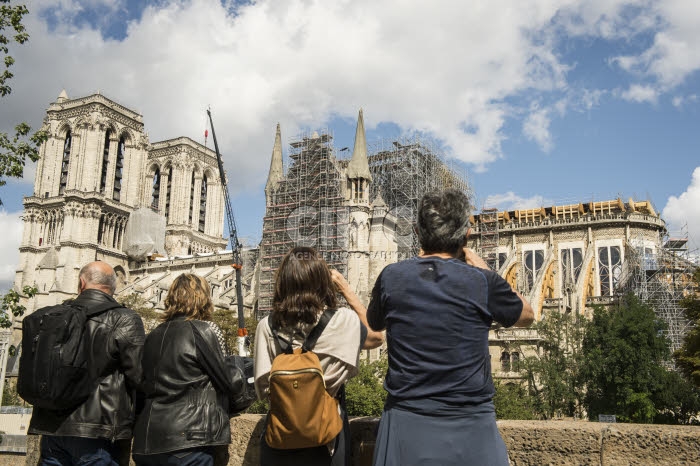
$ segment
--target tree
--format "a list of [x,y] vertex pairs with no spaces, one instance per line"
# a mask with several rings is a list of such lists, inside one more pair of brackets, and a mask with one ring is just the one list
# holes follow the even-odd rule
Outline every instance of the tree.
[[497,380],[494,382],[496,393],[493,400],[495,406],[497,419],[506,420],[533,420],[539,417],[535,405],[533,397],[528,393],[527,389],[518,383],[503,383]]
[[9,328],[12,326],[13,318],[22,316],[26,310],[26,307],[20,304],[20,300],[23,296],[31,299],[38,291],[37,287],[28,286],[24,286],[21,294],[14,290],[8,291],[2,298],[0,309],[2,312],[0,315],[0,328]]
[[[687,319],[694,323],[694,327],[689,331],[684,339],[683,344],[674,354],[674,358],[678,368],[695,386],[700,388],[700,299],[696,293],[695,295],[686,298],[682,303]],[[696,290],[700,289],[700,268],[697,268],[693,275],[693,280],[696,286]]]
[[526,358],[523,364],[534,408],[540,417],[547,419],[562,415],[571,417],[581,414],[581,405],[583,398],[583,389],[581,383],[581,344],[584,326],[580,316],[569,313],[550,312],[536,325],[540,338],[538,355]]
[[346,403],[347,411],[349,416],[380,416],[383,410],[384,404],[387,394],[383,387],[383,383],[388,367],[388,362],[385,357],[371,363],[364,360],[361,361],[358,375],[350,380],[346,383]]
[[595,308],[593,319],[587,324],[583,341],[583,374],[586,385],[585,405],[590,419],[597,419],[598,414],[615,414],[620,421],[627,422],[652,423],[659,413],[674,404],[668,399],[667,387],[671,376],[663,364],[669,361],[668,341],[663,334],[666,325],[657,318],[652,308],[642,302],[631,293],[621,298],[617,307],[606,309],[601,307]]
[[[24,122],[16,125],[14,137],[4,133],[0,133],[0,186],[5,186],[7,177],[21,179],[27,158],[35,163],[39,158],[39,146],[48,139],[48,132],[41,130],[31,134],[31,127]],[[9,6],[10,0],[0,0],[0,51],[4,57],[4,71],[0,76],[0,98],[11,94],[11,88],[8,82],[13,76],[10,69],[15,60],[9,54],[9,45],[13,43],[24,44],[30,37],[22,23],[23,17],[29,12],[25,5]],[[5,30],[11,31],[7,36]],[[0,198],[0,206],[3,202]]]

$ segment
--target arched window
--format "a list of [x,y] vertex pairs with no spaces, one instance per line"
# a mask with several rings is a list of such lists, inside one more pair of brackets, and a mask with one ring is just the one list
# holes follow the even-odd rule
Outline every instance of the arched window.
[[157,168],[154,174],[152,188],[152,196],[151,207],[153,211],[158,211],[159,207],[160,184],[161,182],[160,170]]
[[120,201],[121,196],[121,192],[124,161],[125,149],[126,151],[125,143],[125,139],[123,135],[119,141],[117,151],[117,157],[116,161],[114,182],[113,193],[113,200]]
[[102,214],[99,219],[98,230],[97,244],[102,244],[105,225],[104,226],[105,220],[104,214]]
[[109,159],[110,142],[111,136],[111,131],[107,129],[105,136],[104,146],[103,153],[103,158],[101,174],[100,183],[100,193],[104,193],[106,188]]
[[166,223],[169,219],[169,214],[171,198],[171,191],[173,174],[172,171],[172,166],[170,166],[168,170],[168,176],[166,188],[166,198],[165,211]]
[[189,225],[192,225],[193,215],[193,205],[195,189],[194,190],[195,179],[195,175],[194,171],[192,172],[191,183],[190,197],[189,210]]
[[70,130],[68,130],[64,141],[64,145],[62,163],[60,180],[59,191],[59,195],[64,194],[66,189],[68,173],[70,161],[70,156],[72,139],[72,135]]
[[501,370],[504,372],[510,372],[511,368],[510,355],[510,353],[506,351],[503,351],[501,355],[500,361],[501,363]]
[[513,352],[511,355],[511,370],[515,372],[519,372],[520,370],[520,354],[517,352]]
[[601,296],[609,296],[615,293],[622,270],[622,265],[621,250],[619,246],[605,246],[598,248],[598,261]]
[[199,225],[198,229],[201,233],[205,231],[206,208],[207,194],[207,178],[204,174],[202,181],[200,196],[199,219]]
[[544,263],[544,249],[538,249],[534,250],[529,250],[524,252],[524,259],[528,290],[531,290]]

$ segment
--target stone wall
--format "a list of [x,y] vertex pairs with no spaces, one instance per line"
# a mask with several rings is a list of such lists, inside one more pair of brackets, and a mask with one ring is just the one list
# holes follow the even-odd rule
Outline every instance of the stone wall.
[[[498,427],[508,448],[512,466],[538,465],[591,465],[606,466],[639,465],[689,465],[700,464],[700,427],[632,424],[610,424],[579,421],[498,421]],[[222,448],[217,462],[221,465],[244,466],[259,464],[259,440],[264,424],[262,415],[243,415],[232,419],[232,442],[227,451]],[[354,418],[351,422],[353,441],[353,466],[371,465],[375,434],[379,420],[374,418]],[[27,448],[26,466],[36,466],[38,458],[36,451],[38,444],[37,439],[30,435]],[[21,465],[18,457],[7,457],[0,453],[0,465]]]

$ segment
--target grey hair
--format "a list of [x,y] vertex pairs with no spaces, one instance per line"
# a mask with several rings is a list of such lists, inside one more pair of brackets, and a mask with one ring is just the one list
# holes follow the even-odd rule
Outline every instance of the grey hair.
[[105,288],[109,290],[108,294],[113,295],[116,289],[117,281],[116,275],[114,271],[110,273],[105,273],[98,264],[93,262],[83,267],[79,273],[79,278],[83,279],[87,285],[94,285]]
[[468,197],[460,190],[450,188],[443,191],[432,192],[423,196],[418,205],[417,234],[422,248],[425,253],[445,253],[456,254],[464,247],[469,226],[470,205]]

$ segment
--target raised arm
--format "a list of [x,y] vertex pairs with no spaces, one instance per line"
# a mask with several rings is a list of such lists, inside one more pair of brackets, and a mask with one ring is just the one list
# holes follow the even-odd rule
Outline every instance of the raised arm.
[[[519,319],[512,325],[516,327],[528,327],[534,322],[534,311],[530,304],[518,291],[513,289],[512,291],[515,293],[522,302],[522,309]],[[465,261],[472,266],[483,269],[490,270],[490,268],[482,258],[475,253],[472,249],[465,247],[463,249],[465,256]]]
[[332,279],[338,290],[358,316],[362,324],[367,328],[368,334],[362,349],[371,349],[376,348],[382,345],[384,341],[384,332],[372,330],[367,321],[367,310],[355,293],[351,290],[349,285],[343,276],[336,270],[331,270]]

